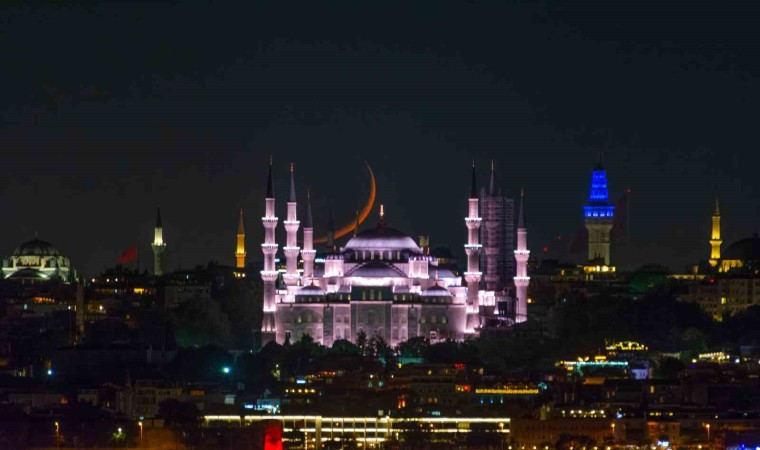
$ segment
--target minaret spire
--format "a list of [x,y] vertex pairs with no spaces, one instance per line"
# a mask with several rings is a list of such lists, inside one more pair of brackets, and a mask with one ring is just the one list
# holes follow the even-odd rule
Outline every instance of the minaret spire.
[[491,164],[490,180],[489,189],[489,195],[494,197],[495,193],[495,185],[494,166],[494,162],[492,159]]
[[475,164],[475,160],[473,157],[472,168],[471,188],[470,195],[469,199],[476,198],[477,198],[478,194],[477,185],[476,175]]
[[525,223],[524,200],[524,192],[521,188],[520,201],[520,209],[518,214],[517,241],[517,247],[514,252],[516,264],[516,274],[514,281],[516,294],[515,323],[526,322],[528,315],[527,304],[527,292],[530,278],[527,272],[527,263],[530,252],[527,247],[527,231]]
[[286,244],[284,251],[286,258],[286,272],[283,277],[286,285],[290,286],[297,285],[299,280],[299,276],[297,268],[300,249],[297,242],[297,233],[300,223],[297,217],[297,207],[294,177],[294,165],[291,161],[290,168],[290,183],[289,198],[287,204],[287,220],[283,222],[286,230]]
[[264,286],[263,293],[263,314],[261,330],[262,338],[262,345],[267,343],[276,339],[276,327],[275,316],[276,308],[275,299],[276,295],[275,284],[278,277],[278,272],[275,265],[275,258],[278,248],[275,238],[276,227],[279,219],[275,216],[275,203],[273,181],[272,159],[270,155],[270,161],[267,186],[267,191],[265,201],[265,214],[262,218],[262,223],[265,230],[264,237],[264,241],[261,245],[264,258],[264,266],[261,274]]
[[722,243],[720,225],[720,210],[718,197],[716,195],[715,202],[715,208],[712,217],[712,226],[710,243],[711,249],[709,263],[712,267],[716,267],[718,264],[721,257],[721,245]]
[[156,221],[154,229],[154,240],[151,245],[154,255],[154,276],[162,276],[164,273],[164,256],[166,248],[166,244],[163,239],[162,220],[161,221],[160,207],[157,205]]
[[[310,196],[310,192],[307,188],[307,210],[303,232],[303,249],[301,253],[303,258],[303,274],[304,280],[312,279],[310,280],[313,285],[313,266],[316,253],[313,246],[313,224],[311,204]],[[301,284],[305,285],[305,281]]]
[[235,272],[236,276],[240,277],[244,277],[245,273],[241,270],[245,269],[245,259],[246,255],[245,244],[245,233],[243,211],[241,207],[239,214],[239,220],[237,232],[237,238],[235,255],[236,261],[236,267],[237,271]]
[[290,167],[290,182],[289,197],[288,202],[296,202],[296,192],[294,178],[294,163],[291,162]]
[[274,195],[273,174],[273,160],[271,156],[270,155],[270,160],[268,176],[267,189],[266,198],[269,199],[274,199]]

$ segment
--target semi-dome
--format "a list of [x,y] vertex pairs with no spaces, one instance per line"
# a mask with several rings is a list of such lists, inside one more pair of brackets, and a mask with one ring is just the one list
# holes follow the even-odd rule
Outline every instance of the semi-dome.
[[414,240],[400,231],[385,225],[381,222],[375,228],[366,230],[349,240],[345,247],[346,250],[406,250],[415,253],[419,253],[422,251]]
[[357,266],[344,275],[347,277],[357,277],[380,278],[386,278],[407,277],[404,272],[390,264],[377,261],[366,263]]
[[735,242],[725,249],[721,256],[722,259],[727,260],[756,261],[760,261],[760,236],[756,233],[749,237]]
[[426,289],[421,292],[421,297],[453,297],[450,291],[444,287],[437,284],[433,286]]
[[35,239],[23,243],[14,251],[13,256],[60,256],[58,250],[50,243],[35,238]]
[[317,285],[311,284],[304,287],[297,291],[295,295],[298,296],[326,296],[325,291],[321,287]]

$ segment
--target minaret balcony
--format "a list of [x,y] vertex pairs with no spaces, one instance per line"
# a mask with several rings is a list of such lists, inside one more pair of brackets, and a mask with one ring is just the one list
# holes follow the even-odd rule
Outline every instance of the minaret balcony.
[[303,249],[301,252],[303,259],[307,260],[311,259],[312,260],[314,259],[316,254],[316,250],[312,249]]
[[477,255],[479,254],[482,247],[482,245],[480,244],[468,244],[464,245],[466,255],[469,256],[473,255]]
[[259,273],[261,273],[262,279],[265,282],[272,282],[276,281],[279,276],[279,272],[275,270],[273,271],[269,271],[263,270]]
[[466,225],[468,229],[476,229],[480,227],[482,220],[481,218],[477,217],[466,217],[465,220]]
[[262,251],[265,255],[273,255],[276,253],[279,246],[275,243],[261,243]]
[[287,246],[283,248],[286,257],[291,257],[296,256],[299,254],[300,248],[296,246]]
[[300,221],[296,220],[287,220],[283,222],[286,231],[290,232],[294,232],[298,230],[300,223]]
[[262,217],[262,222],[264,226],[264,228],[272,228],[276,227],[277,224],[279,219],[278,218],[273,216],[274,217]]
[[468,284],[469,283],[476,283],[480,281],[482,277],[482,272],[478,271],[479,272],[464,272],[464,277]]

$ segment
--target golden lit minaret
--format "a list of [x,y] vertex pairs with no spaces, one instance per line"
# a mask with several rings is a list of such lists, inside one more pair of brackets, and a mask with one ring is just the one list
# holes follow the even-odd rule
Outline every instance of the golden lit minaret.
[[712,267],[716,267],[721,256],[721,245],[722,243],[720,231],[720,218],[719,201],[716,196],[715,203],[715,209],[712,218],[712,229],[710,243],[711,249],[709,263]]
[[[245,270],[245,260],[246,256],[245,243],[245,231],[244,226],[243,211],[241,207],[239,218],[239,221],[237,233],[237,242],[235,254],[236,262],[236,268],[240,271]],[[239,273],[243,274],[242,272]]]

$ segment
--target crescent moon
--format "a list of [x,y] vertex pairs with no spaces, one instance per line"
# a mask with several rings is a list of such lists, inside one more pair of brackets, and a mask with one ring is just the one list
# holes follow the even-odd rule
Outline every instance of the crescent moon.
[[[373,207],[376,195],[376,183],[374,175],[369,163],[365,161],[370,177],[370,192],[369,197],[363,208],[360,211],[358,219],[359,224],[363,223],[367,218],[371,212]],[[335,231],[334,238],[335,239],[342,237],[354,231],[356,227],[355,221],[352,222]],[[314,244],[326,243],[327,241],[327,235],[315,239]]]

